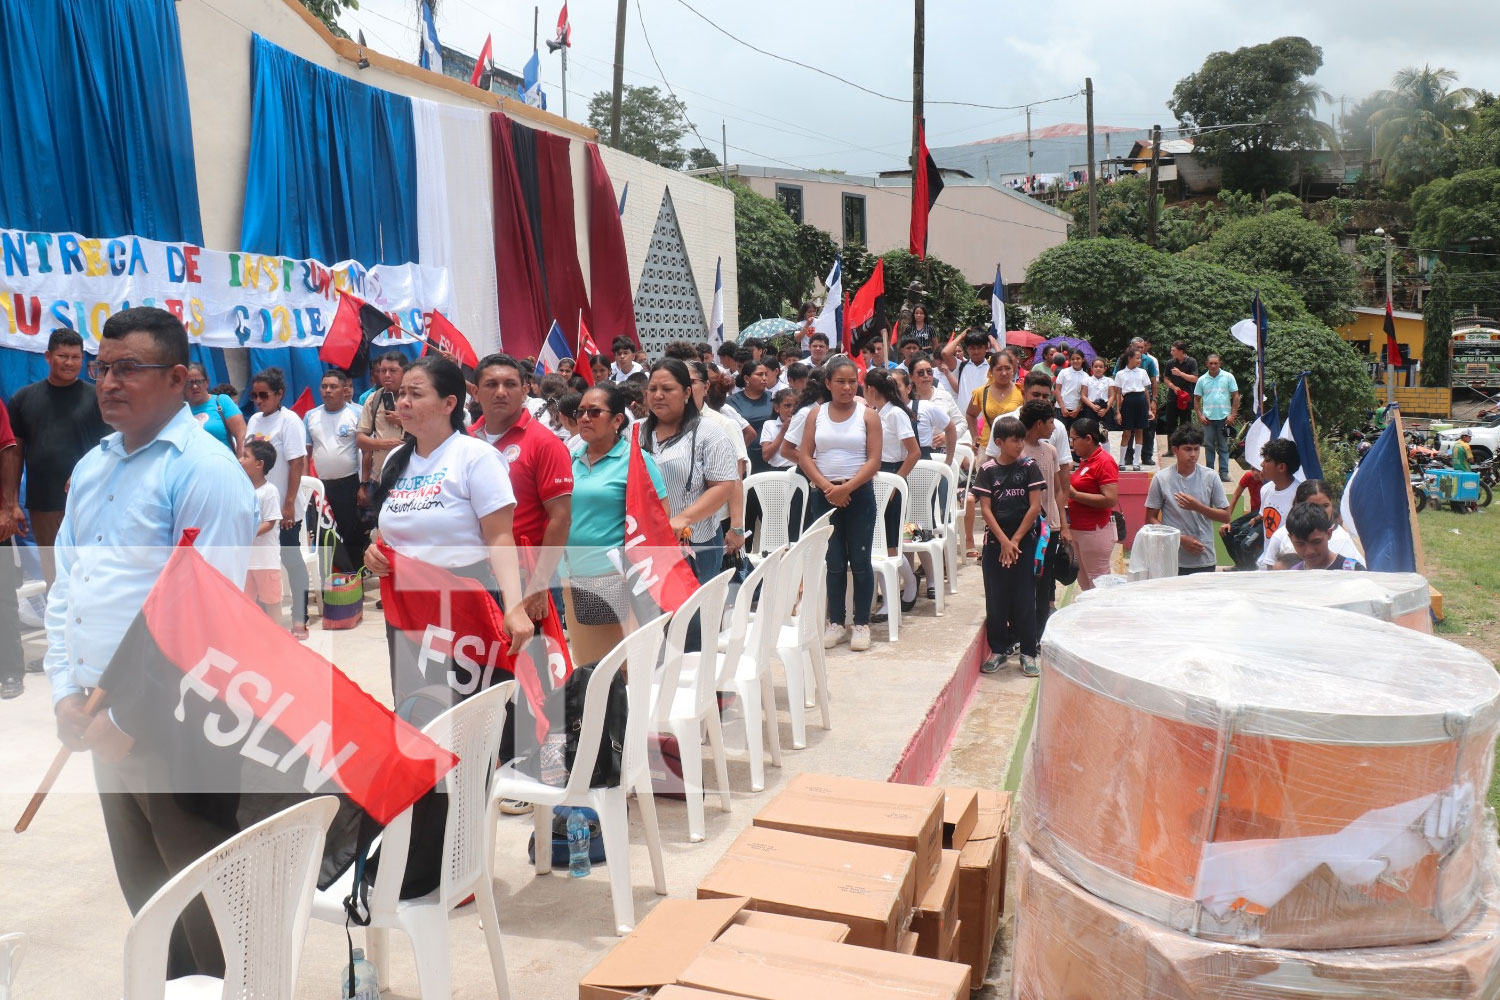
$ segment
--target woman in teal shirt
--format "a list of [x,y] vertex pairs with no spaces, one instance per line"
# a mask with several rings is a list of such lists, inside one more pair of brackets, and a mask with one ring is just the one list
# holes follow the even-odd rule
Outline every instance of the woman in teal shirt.
[[231,398],[225,395],[213,395],[208,392],[208,380],[206,372],[201,364],[191,362],[188,366],[185,395],[194,416],[202,427],[237,455],[243,454],[246,425],[244,416]]
[[[626,396],[614,383],[602,382],[584,394],[575,414],[583,444],[573,454],[573,515],[568,539],[567,574],[563,589],[569,639],[575,663],[597,662],[620,642],[624,634],[621,618],[630,606],[627,584],[608,555],[625,543],[625,497],[631,447]],[[653,457],[646,453],[645,464],[658,497],[665,503],[666,488]]]

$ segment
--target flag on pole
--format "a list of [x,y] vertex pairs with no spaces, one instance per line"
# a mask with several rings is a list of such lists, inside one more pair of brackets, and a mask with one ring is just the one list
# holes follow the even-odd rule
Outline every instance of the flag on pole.
[[850,300],[846,290],[842,298],[842,304],[839,311],[841,325],[840,342],[842,351],[855,359],[857,364],[861,363],[859,353],[855,351],[853,340],[853,328],[850,322]]
[[590,386],[595,384],[592,369],[592,359],[600,353],[590,334],[580,311],[579,321],[578,340],[579,349],[576,358],[575,373],[580,375]]
[[151,790],[178,793],[345,794],[379,824],[386,824],[435,785],[458,761],[370,696],[330,662],[280,629],[245,593],[216,570],[190,543],[197,532],[190,529],[172,554],[100,679],[116,726],[165,762],[169,787]]
[[559,325],[554,319],[537,359],[537,370],[539,374],[557,373],[561,360],[574,357]]
[[628,195],[629,183],[627,179],[622,188],[619,200],[619,205],[618,212],[622,218],[626,207],[626,200]]
[[452,355],[461,366],[472,370],[478,366],[479,359],[474,349],[463,334],[439,311],[435,310],[428,315],[426,334],[426,341],[423,348],[424,355],[430,345],[444,355]]
[[1001,273],[1001,265],[997,263],[995,279],[992,289],[991,305],[993,333],[1002,351],[1007,345],[1006,307],[1003,277]]
[[814,322],[814,330],[825,334],[828,338],[830,345],[843,343],[842,339],[843,323],[842,308],[843,296],[841,255],[836,254],[835,261],[824,283],[828,291],[822,311]]
[[1261,467],[1263,447],[1271,440],[1280,435],[1282,428],[1279,412],[1279,405],[1272,405],[1260,413],[1247,431],[1245,439],[1245,455],[1244,466],[1248,469],[1256,469]]
[[493,73],[492,36],[487,34],[485,41],[477,58],[469,81],[471,85],[486,90],[490,90],[490,81]]
[[546,110],[546,97],[541,88],[539,75],[540,71],[539,54],[535,49],[525,65],[523,71],[523,82],[520,92],[520,97],[523,102],[531,106]]
[[675,612],[698,588],[696,576],[684,556],[650,476],[640,442],[640,423],[633,427],[625,494],[624,545],[611,553],[634,595],[648,594],[663,612]]
[[571,47],[571,27],[569,21],[567,4],[565,1],[558,16],[554,38],[547,41],[549,52],[555,52],[566,47]]
[[1387,365],[1395,367],[1406,367],[1410,362],[1396,336],[1392,301],[1388,298],[1386,304],[1383,328],[1386,335],[1386,343]]
[[317,406],[311,387],[304,387],[302,391],[290,408],[299,418],[303,418]]
[[1347,481],[1341,501],[1341,513],[1344,526],[1360,542],[1368,570],[1380,572],[1416,572],[1417,566],[1409,503],[1408,471],[1402,456],[1405,445],[1396,420],[1388,419],[1381,434]]
[[430,70],[439,74],[443,74],[443,54],[438,39],[430,0],[421,0],[419,15],[421,21],[419,63],[421,68]]
[[719,257],[716,266],[716,276],[711,310],[709,343],[716,349],[723,345],[725,333],[724,328],[724,311],[722,269],[722,257]]
[[877,263],[869,278],[854,296],[851,302],[847,322],[851,328],[862,327],[874,317],[876,301],[884,292],[883,259],[877,258]]
[[929,214],[944,186],[941,174],[926,144],[924,126],[918,122],[918,147],[915,153],[913,165],[913,181],[909,249],[912,254],[925,259],[927,247]]
[[368,370],[370,346],[374,339],[395,325],[391,317],[371,305],[344,291],[339,291],[339,301],[333,321],[318,352],[320,360],[347,371],[357,378]]
[[1308,478],[1321,479],[1323,475],[1308,395],[1307,372],[1302,372],[1289,407],[1287,418],[1278,436],[1293,441],[1297,446],[1301,466],[1295,476],[1298,481]]

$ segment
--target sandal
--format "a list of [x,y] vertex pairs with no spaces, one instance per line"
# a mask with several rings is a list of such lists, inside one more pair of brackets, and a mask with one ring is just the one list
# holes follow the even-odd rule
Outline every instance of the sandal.
[[972,548],[967,549],[965,557],[967,559],[976,559],[980,558],[980,553],[978,549],[970,547]]

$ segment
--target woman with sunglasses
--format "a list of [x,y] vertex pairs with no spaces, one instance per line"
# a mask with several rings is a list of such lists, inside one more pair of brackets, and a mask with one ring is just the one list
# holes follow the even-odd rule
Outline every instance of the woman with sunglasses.
[[285,389],[283,372],[274,366],[257,374],[252,378],[250,395],[256,409],[245,428],[246,440],[266,440],[277,451],[277,459],[266,480],[277,488],[282,507],[280,531],[281,561],[287,573],[292,593],[292,637],[304,641],[308,636],[308,573],[300,551],[300,534],[303,512],[298,503],[298,489],[306,467],[307,441],[304,424],[296,413],[282,405]]
[[193,414],[203,428],[237,455],[242,455],[246,432],[246,421],[235,402],[229,396],[209,392],[208,379],[204,366],[194,361],[187,366],[188,374],[185,384],[185,397]]
[[[625,544],[625,499],[631,450],[627,398],[614,383],[601,383],[584,394],[575,414],[582,445],[573,455],[574,513],[568,537],[567,560],[568,573],[563,589],[568,635],[575,662],[595,662],[602,659],[623,637],[624,612],[630,607],[629,588],[608,554]],[[657,496],[665,503],[667,490],[654,457],[646,454],[644,462]]]
[[935,387],[935,374],[931,360],[920,358],[913,364],[911,374],[896,373],[909,395],[911,406],[917,418],[917,435],[920,457],[925,460],[936,459],[952,465],[959,438],[959,428],[962,424],[956,405],[949,394],[938,392]]

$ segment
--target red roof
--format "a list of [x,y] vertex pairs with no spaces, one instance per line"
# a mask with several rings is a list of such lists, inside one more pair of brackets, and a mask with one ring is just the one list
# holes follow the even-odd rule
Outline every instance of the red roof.
[[[1061,123],[1032,130],[1032,140],[1067,138],[1087,135],[1087,123]],[[1024,131],[1003,136],[973,141],[964,145],[973,145],[1025,141],[1027,134]],[[1095,134],[1128,132],[1137,133],[1150,130],[1133,127],[1095,125]]]

